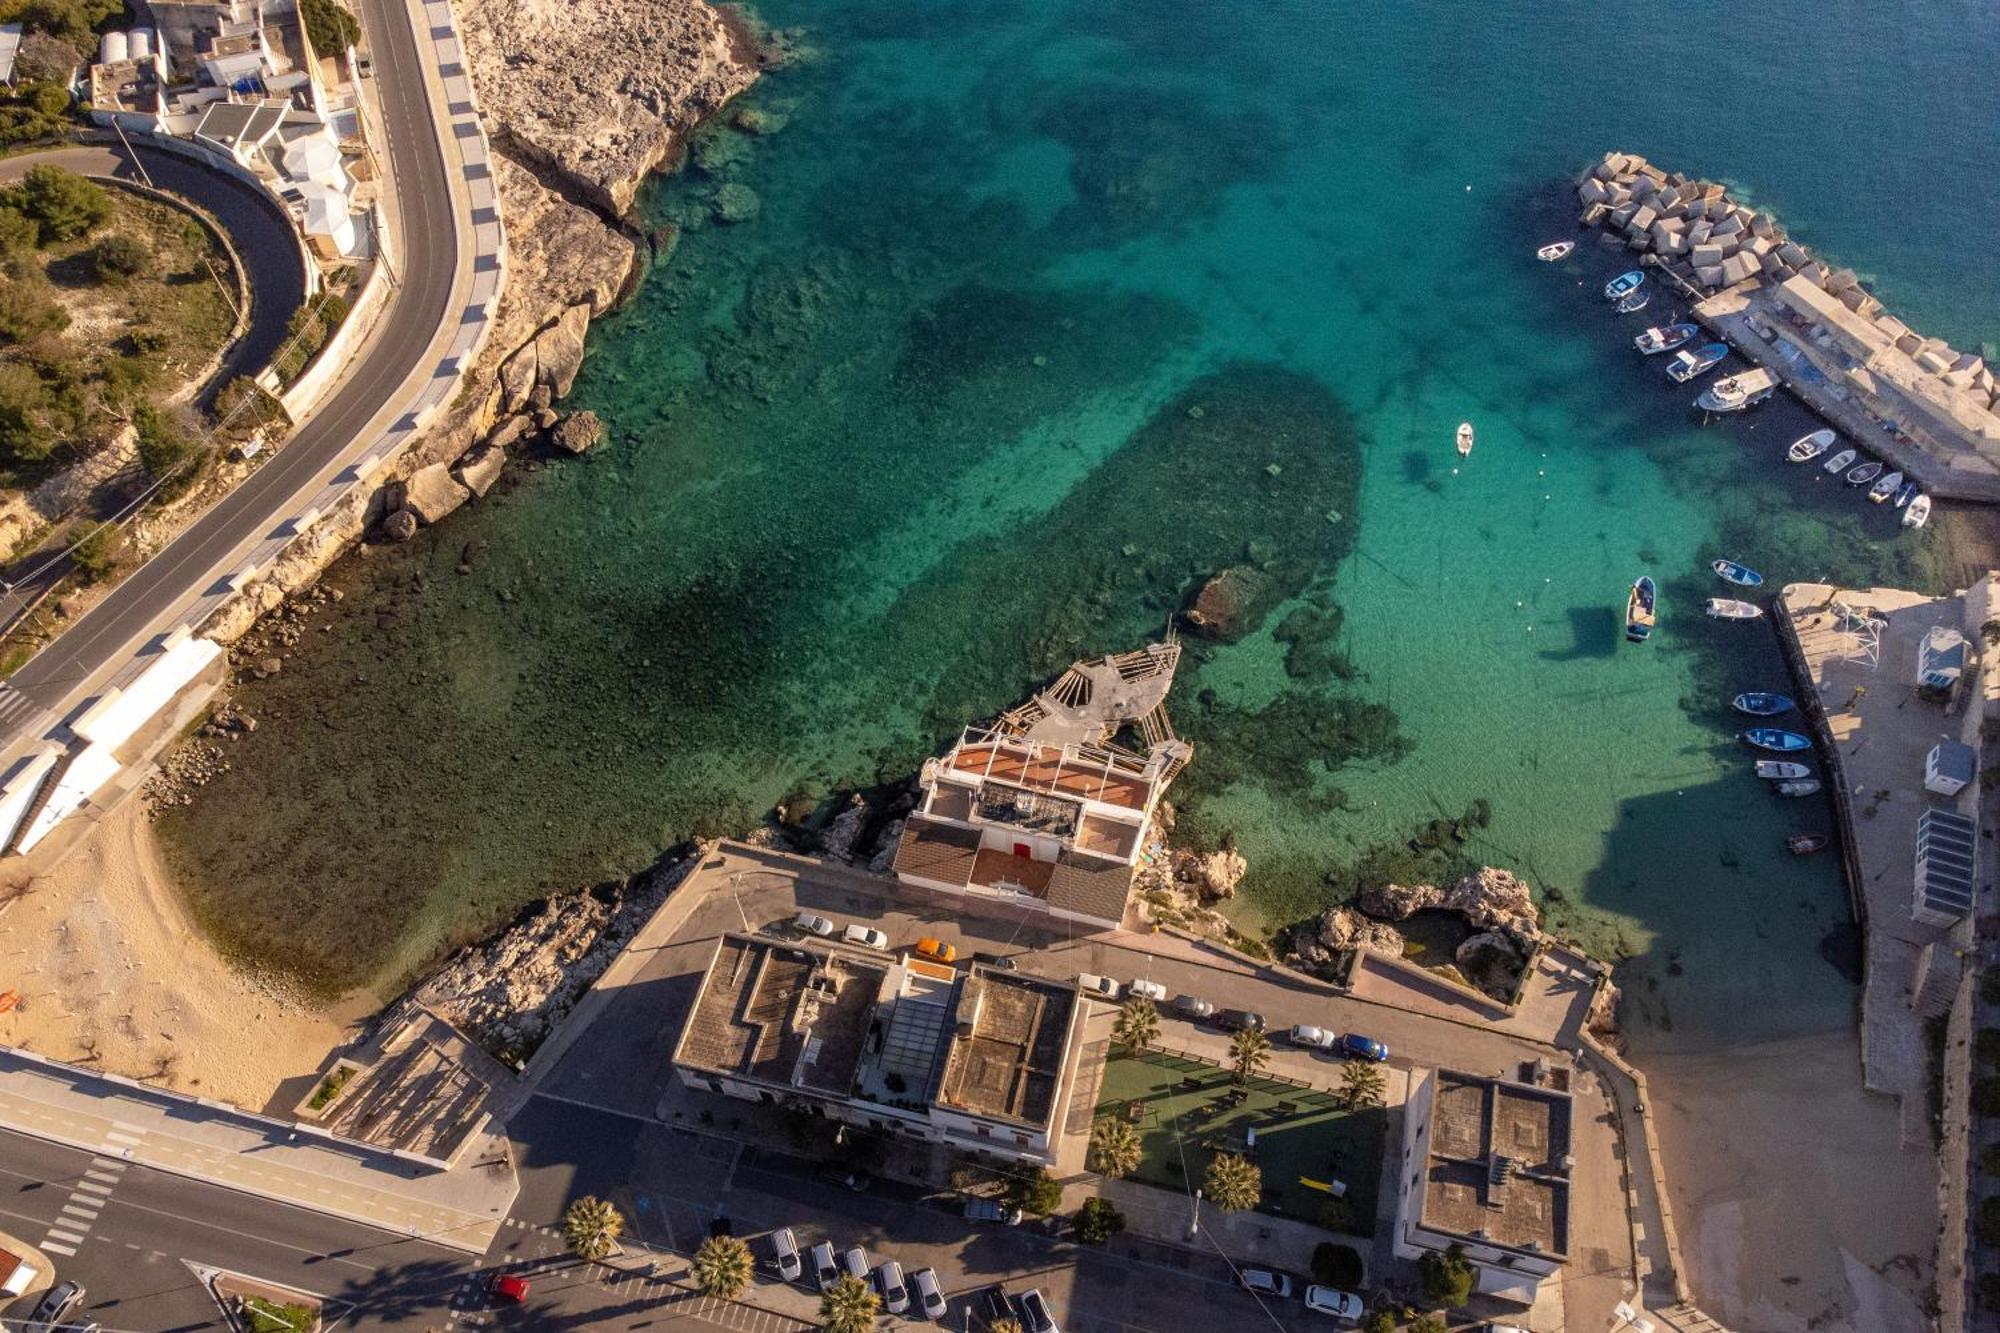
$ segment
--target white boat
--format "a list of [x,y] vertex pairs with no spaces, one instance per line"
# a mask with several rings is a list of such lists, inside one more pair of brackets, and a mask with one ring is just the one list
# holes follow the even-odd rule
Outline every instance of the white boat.
[[1684,348],[1675,354],[1666,372],[1668,377],[1676,382],[1685,383],[1704,375],[1727,357],[1729,349],[1724,343],[1710,343],[1692,352]]
[[1820,429],[1800,438],[1791,445],[1787,452],[1788,460],[1795,463],[1806,462],[1821,455],[1836,442],[1838,437],[1832,429]]
[[1810,777],[1811,770],[1807,765],[1790,761],[1768,760],[1756,760],[1755,765],[1756,776],[1769,780],[1794,780]]
[[1469,421],[1460,423],[1456,432],[1456,446],[1457,452],[1461,458],[1468,456],[1474,447],[1474,428]]
[[1536,257],[1544,262],[1553,262],[1561,260],[1573,251],[1576,242],[1566,240],[1543,246],[1536,251]]
[[1920,494],[1910,502],[1901,519],[1904,528],[1919,529],[1926,525],[1931,512],[1932,504],[1931,497],[1927,494]]
[[1822,784],[1818,779],[1803,779],[1778,782],[1772,789],[1779,795],[1789,797],[1805,797],[1817,794],[1821,790]]
[[1654,355],[1679,348],[1699,333],[1698,325],[1684,323],[1661,326],[1651,326],[1633,340],[1635,349],[1643,355]]
[[1824,465],[1825,470],[1830,473],[1839,473],[1845,470],[1854,462],[1858,455],[1856,450],[1849,448],[1841,451],[1826,461]]
[[1873,503],[1880,504],[1890,499],[1903,484],[1903,474],[1899,471],[1887,473],[1876,480],[1869,490],[1868,499]]
[[1720,380],[1706,389],[1696,401],[1696,406],[1704,411],[1726,413],[1741,411],[1770,397],[1776,387],[1776,377],[1769,371],[1760,367]]
[[1713,618],[1733,620],[1750,620],[1762,617],[1764,613],[1762,608],[1752,603],[1734,599],[1714,598],[1706,602],[1706,613]]
[[1852,486],[1861,486],[1873,481],[1881,473],[1883,464],[1871,460],[1855,467],[1846,474],[1845,481]]

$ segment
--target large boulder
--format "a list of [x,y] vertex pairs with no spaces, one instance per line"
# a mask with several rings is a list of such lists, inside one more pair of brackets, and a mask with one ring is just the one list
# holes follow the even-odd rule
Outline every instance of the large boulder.
[[1241,853],[1233,848],[1225,848],[1207,854],[1199,859],[1200,888],[1205,896],[1221,899],[1233,897],[1247,869],[1247,861]]
[[561,420],[550,434],[551,444],[566,452],[577,455],[585,453],[597,443],[602,433],[602,423],[593,411],[583,410],[572,414]]
[[1519,939],[1532,940],[1540,938],[1539,915],[1528,884],[1510,871],[1498,868],[1485,867],[1463,877],[1442,896],[1441,907],[1462,915],[1476,927],[1506,931]]
[[1401,957],[1404,950],[1404,938],[1394,926],[1374,919],[1350,906],[1342,905],[1327,910],[1314,920],[1299,925],[1291,932],[1291,951],[1293,958],[1300,966],[1310,969],[1330,968],[1349,950],[1363,949],[1393,957]]
[[1361,891],[1355,898],[1355,906],[1370,916],[1387,921],[1402,921],[1422,910],[1439,906],[1445,897],[1443,891],[1436,886],[1426,885],[1407,886],[1387,884]]
[[404,484],[403,506],[426,525],[435,524],[471,498],[472,491],[452,476],[447,463],[434,463],[419,469]]
[[505,447],[489,442],[478,447],[459,461],[457,472],[459,481],[475,496],[484,496],[497,480],[504,467],[506,456]]
[[843,862],[853,861],[856,846],[865,827],[869,811],[864,799],[856,794],[850,797],[848,803],[823,828],[819,837],[819,851],[826,857]]
[[415,537],[421,525],[416,515],[407,508],[398,508],[385,517],[381,525],[381,534],[385,540],[398,543],[408,541]]
[[1279,590],[1274,579],[1251,566],[1236,566],[1224,570],[1204,581],[1182,616],[1189,630],[1203,637],[1222,642],[1233,642],[1254,631],[1278,599]]
[[585,333],[588,327],[591,308],[587,303],[578,303],[565,309],[558,319],[535,337],[536,381],[547,386],[556,398],[566,396],[572,388],[583,358]]

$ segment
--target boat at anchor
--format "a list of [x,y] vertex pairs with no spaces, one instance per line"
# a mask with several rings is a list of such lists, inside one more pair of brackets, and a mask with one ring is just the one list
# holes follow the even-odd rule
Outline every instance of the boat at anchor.
[[1651,576],[1641,576],[1634,583],[1628,597],[1625,634],[1629,642],[1645,642],[1655,625],[1656,611],[1656,586]]
[[1568,256],[1573,250],[1575,245],[1574,241],[1565,240],[1541,246],[1536,252],[1536,257],[1543,262],[1556,262]]
[[1461,422],[1457,428],[1455,438],[1457,454],[1462,458],[1469,456],[1474,446],[1474,429],[1471,422]]
[[1677,349],[1692,339],[1699,332],[1698,325],[1681,323],[1650,327],[1633,339],[1635,348],[1644,355],[1653,355]]
[[1725,359],[1729,352],[1728,345],[1721,343],[1710,343],[1692,351],[1684,349],[1676,353],[1666,371],[1667,376],[1675,382],[1685,383],[1701,377]]
[[1775,728],[1752,728],[1741,733],[1740,738],[1746,743],[1756,748],[1779,753],[1794,753],[1811,749],[1811,740],[1802,734]]
[[1800,438],[1787,449],[1787,460],[1794,463],[1803,463],[1819,457],[1838,440],[1835,430],[1823,428]]
[[1762,608],[1752,603],[1733,599],[1713,598],[1708,600],[1705,607],[1706,613],[1713,618],[1733,620],[1750,620],[1760,618],[1764,613]]
[[1710,567],[1717,576],[1725,581],[1742,587],[1753,588],[1762,586],[1765,581],[1761,574],[1735,561],[1724,559],[1718,559],[1710,563]]
[[1780,694],[1764,692],[1746,692],[1735,696],[1731,704],[1737,711],[1756,716],[1776,716],[1793,710],[1795,705],[1789,697]]
[[1645,283],[1646,276],[1641,270],[1630,270],[1609,281],[1603,289],[1603,295],[1606,300],[1619,301],[1636,291]]

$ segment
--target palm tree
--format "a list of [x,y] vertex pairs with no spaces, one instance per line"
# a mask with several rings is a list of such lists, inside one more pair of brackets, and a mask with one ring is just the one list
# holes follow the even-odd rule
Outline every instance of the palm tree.
[[563,1215],[562,1228],[565,1241],[572,1252],[586,1261],[599,1261],[615,1251],[625,1221],[613,1204],[593,1196],[583,1196],[574,1201]]
[[1205,1175],[1204,1186],[1205,1193],[1215,1206],[1226,1212],[1241,1211],[1255,1207],[1261,1199],[1261,1170],[1254,1162],[1232,1154],[1217,1154],[1210,1162]]
[[1379,1068],[1371,1062],[1351,1061],[1343,1068],[1339,1098],[1344,1108],[1350,1111],[1382,1105],[1385,1098],[1385,1079]]
[[1271,1046],[1269,1039],[1260,1031],[1245,1028],[1236,1032],[1231,1042],[1231,1059],[1233,1070],[1233,1082],[1240,1086],[1246,1085],[1263,1071],[1269,1057]]
[[696,1283],[704,1294],[733,1300],[749,1287],[754,1275],[754,1259],[747,1245],[735,1236],[717,1235],[705,1240],[693,1256],[691,1270]]
[[1133,996],[1122,1005],[1113,1030],[1112,1040],[1113,1048],[1126,1054],[1136,1054],[1148,1048],[1159,1036],[1159,1019],[1153,1000],[1143,996]]
[[820,1311],[823,1329],[828,1333],[871,1333],[878,1314],[880,1301],[875,1291],[866,1283],[851,1276],[843,1276],[823,1294]]
[[1103,1175],[1114,1178],[1123,1178],[1135,1170],[1142,1156],[1139,1137],[1131,1125],[1123,1120],[1104,1116],[1093,1123],[1089,1143],[1088,1166]]

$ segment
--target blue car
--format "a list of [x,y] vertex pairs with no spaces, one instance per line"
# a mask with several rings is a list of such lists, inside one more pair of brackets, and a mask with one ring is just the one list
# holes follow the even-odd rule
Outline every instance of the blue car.
[[1384,1063],[1389,1057],[1389,1050],[1383,1042],[1355,1033],[1346,1033],[1339,1038],[1338,1051],[1347,1057]]

